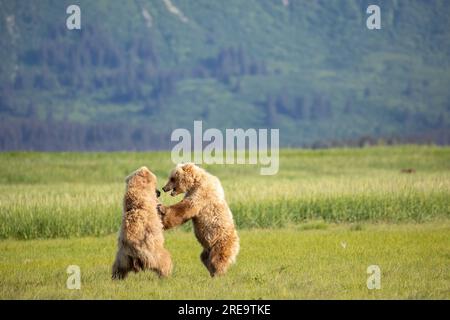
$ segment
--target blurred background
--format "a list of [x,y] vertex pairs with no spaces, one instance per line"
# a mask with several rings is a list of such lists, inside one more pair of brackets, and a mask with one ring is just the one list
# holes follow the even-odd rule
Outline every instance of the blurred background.
[[[0,0],[0,150],[145,150],[171,148],[170,133],[177,128],[192,129],[194,120],[203,120],[203,128],[279,128],[281,147],[303,147],[360,146],[371,144],[417,143],[450,144],[450,1],[391,0],[387,1],[343,0],[328,1],[322,0],[142,0],[50,1]],[[367,7],[372,4],[381,6],[381,30],[370,30],[366,28]],[[68,30],[66,9],[71,3],[81,7],[81,30]]]

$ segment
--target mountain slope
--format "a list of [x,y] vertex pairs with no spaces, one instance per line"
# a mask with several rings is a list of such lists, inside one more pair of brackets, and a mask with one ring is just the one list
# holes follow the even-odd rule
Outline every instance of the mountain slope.
[[[190,0],[80,1],[82,29],[69,31],[65,26],[66,10],[71,1],[30,1],[0,1],[1,36],[0,43],[0,149],[130,149],[165,148],[170,146],[170,132],[177,127],[192,128],[193,120],[204,120],[204,127],[231,128],[280,128],[281,143],[285,146],[309,145],[319,142],[346,141],[363,137],[429,140],[441,143],[450,142],[450,30],[450,3],[446,1],[280,1],[234,0],[226,1]],[[377,4],[381,7],[382,30],[368,30],[366,26],[368,4]]]

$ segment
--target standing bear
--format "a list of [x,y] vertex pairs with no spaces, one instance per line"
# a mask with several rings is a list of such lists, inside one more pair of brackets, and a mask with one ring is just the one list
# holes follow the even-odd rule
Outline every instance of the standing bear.
[[192,219],[196,237],[204,249],[200,256],[201,260],[208,270],[212,277],[225,274],[229,266],[235,262],[239,249],[239,240],[231,212],[225,199],[224,191],[218,178],[210,174],[203,169],[191,163],[177,165],[170,174],[168,183],[162,188],[166,192],[171,191],[171,195],[175,196],[181,193],[185,194],[184,199],[178,203],[171,206],[158,205],[164,229],[172,228]]
[[112,279],[124,279],[131,270],[135,272],[148,269],[155,271],[159,276],[164,277],[170,275],[172,268],[172,263],[170,254],[164,247],[163,227],[156,208],[158,203],[158,198],[159,192],[156,188],[156,184],[157,180],[155,175],[145,167],[142,167],[126,178],[126,190],[123,202],[123,210],[122,223],[118,243],[118,249],[115,261],[112,268]]

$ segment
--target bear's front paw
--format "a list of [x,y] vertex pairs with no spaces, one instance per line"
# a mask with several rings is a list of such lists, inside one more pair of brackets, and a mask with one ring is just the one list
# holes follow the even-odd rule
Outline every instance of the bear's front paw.
[[158,204],[157,206],[157,210],[159,215],[164,216],[166,212],[166,207],[161,204]]

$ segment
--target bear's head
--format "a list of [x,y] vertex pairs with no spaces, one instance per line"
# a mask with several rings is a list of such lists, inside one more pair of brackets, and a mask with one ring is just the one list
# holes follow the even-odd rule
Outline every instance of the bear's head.
[[139,189],[141,190],[150,191],[155,190],[156,194],[156,198],[160,196],[160,191],[156,189],[157,179],[156,177],[147,167],[143,166],[131,174],[126,178],[127,188]]
[[162,188],[165,193],[171,190],[171,196],[175,196],[182,193],[186,193],[194,187],[198,180],[199,167],[192,163],[188,163],[184,164],[179,164],[174,168],[170,174],[169,179],[165,186]]

